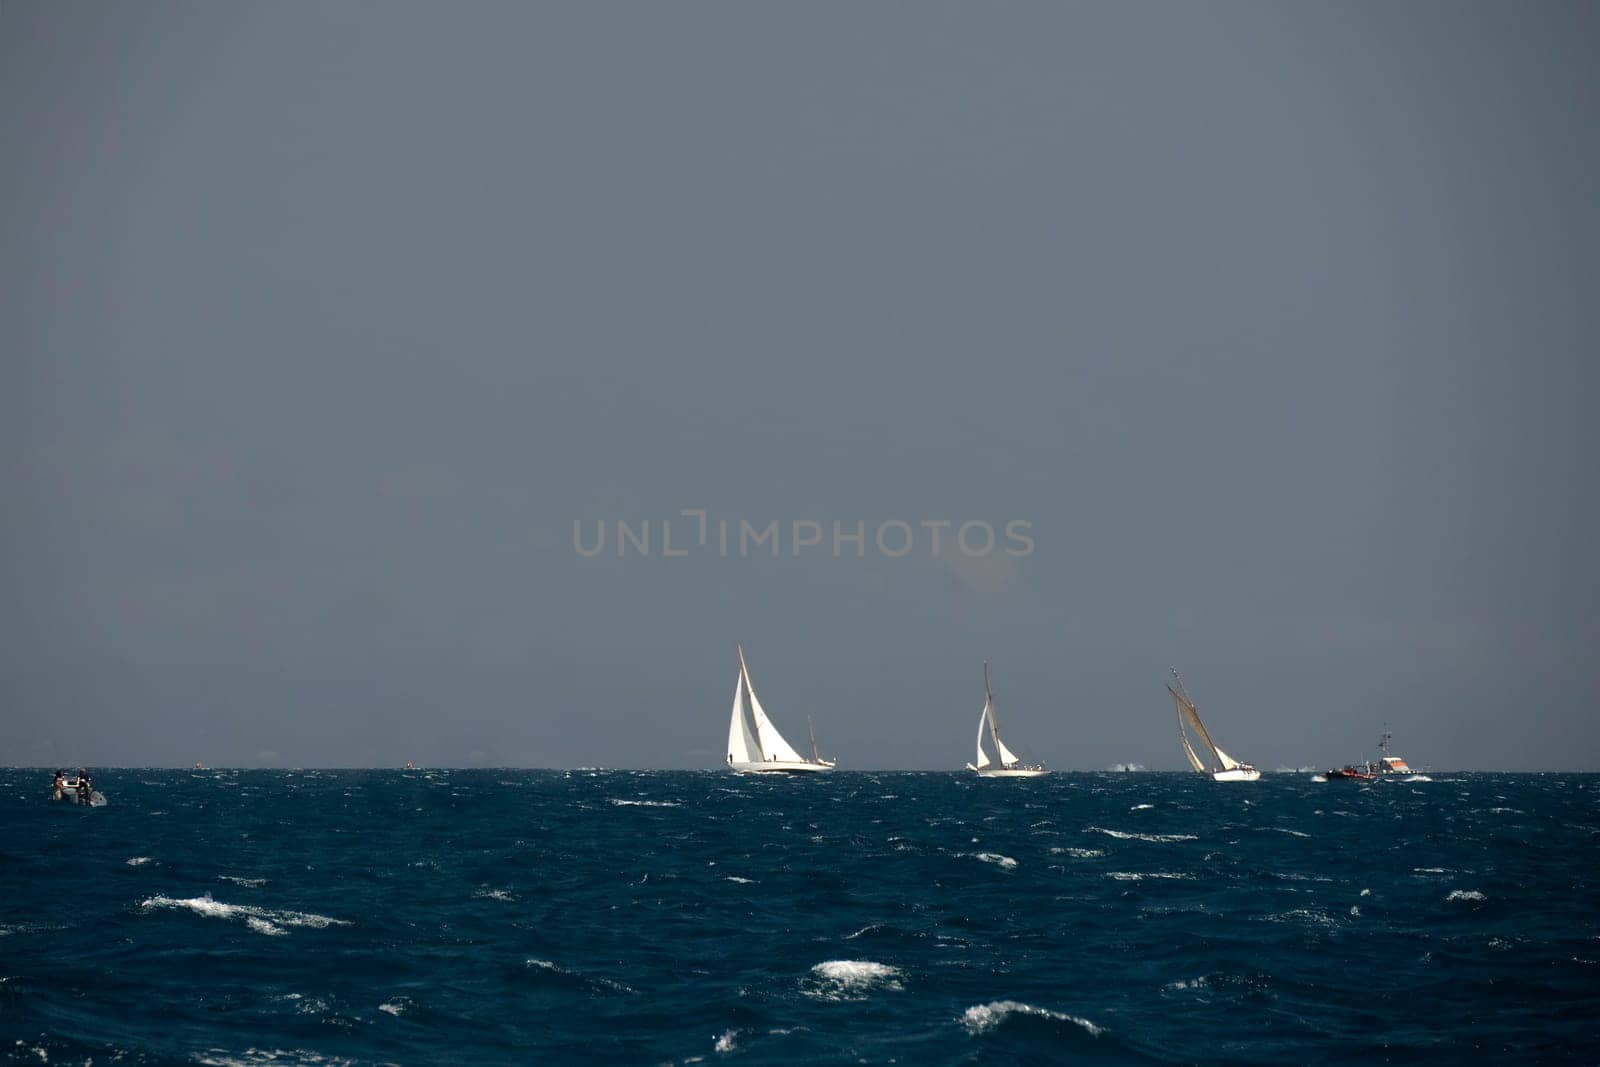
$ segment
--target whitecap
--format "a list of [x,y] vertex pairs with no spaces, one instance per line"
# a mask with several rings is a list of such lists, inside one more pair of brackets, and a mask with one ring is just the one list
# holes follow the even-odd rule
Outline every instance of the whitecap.
[[726,877],[726,880],[739,884],[754,884],[755,880],[738,876],[731,875]]
[[898,968],[874,961],[858,960],[829,960],[817,964],[810,970],[815,984],[804,992],[815,999],[840,1000],[860,999],[877,990],[898,991],[903,989],[903,972]]
[[1015,1015],[1033,1016],[1073,1023],[1092,1036],[1099,1036],[1104,1033],[1103,1028],[1086,1019],[1016,1001],[1006,1000],[968,1007],[959,1020],[969,1033],[976,1035],[984,1033],[1002,1024],[1009,1017]]
[[736,1047],[736,1030],[730,1029],[722,1033],[715,1041],[713,1048],[715,1052],[724,1054],[734,1051]]
[[1050,852],[1057,855],[1065,855],[1077,858],[1096,858],[1101,857],[1105,854],[1103,850],[1068,847],[1051,847]]
[[258,933],[276,935],[284,933],[283,927],[303,927],[320,929],[336,925],[351,925],[346,921],[312,913],[272,909],[216,901],[207,895],[202,897],[179,899],[162,896],[151,897],[140,903],[143,910],[166,909],[186,909],[203,916],[231,920],[241,920]]
[[382,1011],[397,1017],[403,1014],[409,1006],[407,1002],[403,1000],[382,1003],[378,1005],[378,1010]]
[[1171,990],[1200,989],[1209,985],[1209,976],[1202,975],[1192,979],[1175,981],[1167,984],[1164,988]]
[[1312,835],[1308,833],[1294,829],[1279,827],[1267,827],[1266,829],[1303,838],[1310,838]]
[[1324,783],[1328,781],[1325,775],[1319,774],[1311,775],[1310,781],[1316,783]]
[[151,857],[145,856],[136,856],[125,860],[128,866],[136,867],[144,865],[152,862]]
[[1461,890],[1457,889],[1452,891],[1446,896],[1445,901],[1459,901],[1482,902],[1488,899],[1482,892],[1475,890]]
[[264,878],[252,878],[228,875],[218,875],[219,881],[220,880],[244,887],[254,888],[266,885],[268,880]]
[[1171,872],[1135,872],[1116,871],[1107,873],[1107,877],[1115,880],[1126,881],[1138,881],[1146,879],[1192,880],[1194,876],[1185,873]]
[[1147,834],[1121,831],[1093,826],[1085,828],[1084,832],[1097,832],[1120,839],[1129,840],[1137,840],[1152,843],[1170,843],[1197,840],[1196,835],[1182,834]]
[[677,802],[646,800],[639,800],[615,798],[609,798],[611,804],[618,806],[636,806],[666,808],[676,808],[682,806]]
[[1011,857],[996,853],[983,852],[974,854],[974,858],[984,862],[994,864],[1004,869],[1015,869],[1018,865],[1018,861]]
[[516,896],[507,890],[495,888],[480,888],[473,893],[473,897],[477,899],[485,899],[506,902],[512,902],[516,900]]
[[1148,810],[1153,809],[1155,805],[1148,803],[1141,803],[1130,808],[1130,811]]

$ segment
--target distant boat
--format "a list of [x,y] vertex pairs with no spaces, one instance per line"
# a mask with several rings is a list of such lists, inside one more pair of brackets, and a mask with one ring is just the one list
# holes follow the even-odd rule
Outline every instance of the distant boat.
[[[994,699],[990,688],[988,662],[984,662],[984,679],[986,698],[980,717],[976,742],[976,763],[967,763],[967,768],[982,777],[995,777],[1026,778],[1043,776],[1048,773],[1047,769],[1040,763],[1025,764],[1007,748],[1001,739]],[[992,763],[984,747],[984,740],[986,732],[990,736],[997,758]]]
[[1357,767],[1353,765],[1346,765],[1343,769],[1326,771],[1323,777],[1325,781],[1344,780],[1357,780],[1372,781],[1377,777],[1372,771],[1364,767]]
[[729,727],[727,765],[733,770],[746,773],[813,773],[829,771],[836,766],[836,761],[823,760],[818,753],[813,726],[811,733],[811,759],[805,758],[788,743],[765,712],[753,690],[741,647],[736,645],[739,667]]
[[[1182,748],[1194,771],[1210,775],[1215,781],[1254,781],[1260,779],[1260,771],[1253,766],[1236,760],[1217,746],[1199,716],[1195,704],[1189,697],[1177,671],[1172,669],[1173,682],[1166,686],[1176,706]],[[1199,738],[1202,750],[1209,759],[1202,759],[1189,737],[1190,730]]]
[[1403,758],[1393,755],[1390,748],[1391,733],[1386,730],[1381,734],[1379,743],[1380,759],[1378,764],[1370,768],[1378,775],[1409,775],[1415,773]]

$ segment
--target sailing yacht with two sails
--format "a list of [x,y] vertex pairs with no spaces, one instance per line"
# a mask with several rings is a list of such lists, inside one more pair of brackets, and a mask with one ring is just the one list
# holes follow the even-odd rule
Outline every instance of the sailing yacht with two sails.
[[[1253,766],[1236,760],[1216,745],[1198,713],[1196,706],[1187,693],[1176,669],[1171,670],[1173,681],[1166,686],[1176,706],[1181,745],[1188,761],[1196,772],[1208,774],[1216,781],[1254,781],[1260,779],[1260,771]],[[1201,744],[1199,752],[1188,736],[1191,731],[1199,738]]]
[[[986,700],[980,715],[976,744],[976,763],[968,763],[967,768],[982,777],[1001,778],[1026,778],[1039,777],[1049,773],[1042,763],[1025,763],[1007,748],[1001,739],[994,698],[990,687],[988,662],[984,661],[984,679]],[[986,732],[991,738],[997,760],[991,761],[985,750],[984,741]]]
[[740,644],[737,649],[739,667],[729,727],[727,765],[735,771],[745,773],[800,774],[830,771],[836,766],[836,761],[823,760],[818,753],[813,724],[811,728],[811,756],[808,760],[789,744],[766,713],[753,690]]

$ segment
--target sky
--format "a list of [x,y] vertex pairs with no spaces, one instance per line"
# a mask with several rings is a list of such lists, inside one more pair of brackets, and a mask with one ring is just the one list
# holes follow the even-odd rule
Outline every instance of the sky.
[[[1589,3],[618,3],[72,4],[10,0],[0,13],[0,764],[53,765],[717,767],[722,761],[740,641],[762,703],[795,742],[813,717],[822,749],[849,769],[957,769],[970,757],[988,658],[1008,743],[1061,769],[1183,766],[1165,676],[1176,665],[1220,744],[1260,766],[1331,766],[1371,755],[1384,724],[1418,767],[1600,770],[1596,341],[1600,334],[1600,9]],[[740,552],[739,530],[774,523],[779,544]]]

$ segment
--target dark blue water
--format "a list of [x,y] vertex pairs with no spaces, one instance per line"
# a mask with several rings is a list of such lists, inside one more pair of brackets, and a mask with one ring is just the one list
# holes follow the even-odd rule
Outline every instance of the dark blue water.
[[926,1062],[1459,1060],[1469,1055],[1531,1062],[1600,1056],[1600,776],[1437,775],[1427,782],[1321,783],[1287,775],[1222,786],[1193,775],[1058,775],[1039,781],[982,781],[956,774],[844,773],[792,781],[667,772],[100,772],[103,809],[49,803],[46,772],[0,770],[0,1055],[35,1062],[357,1063],[378,1062]]

